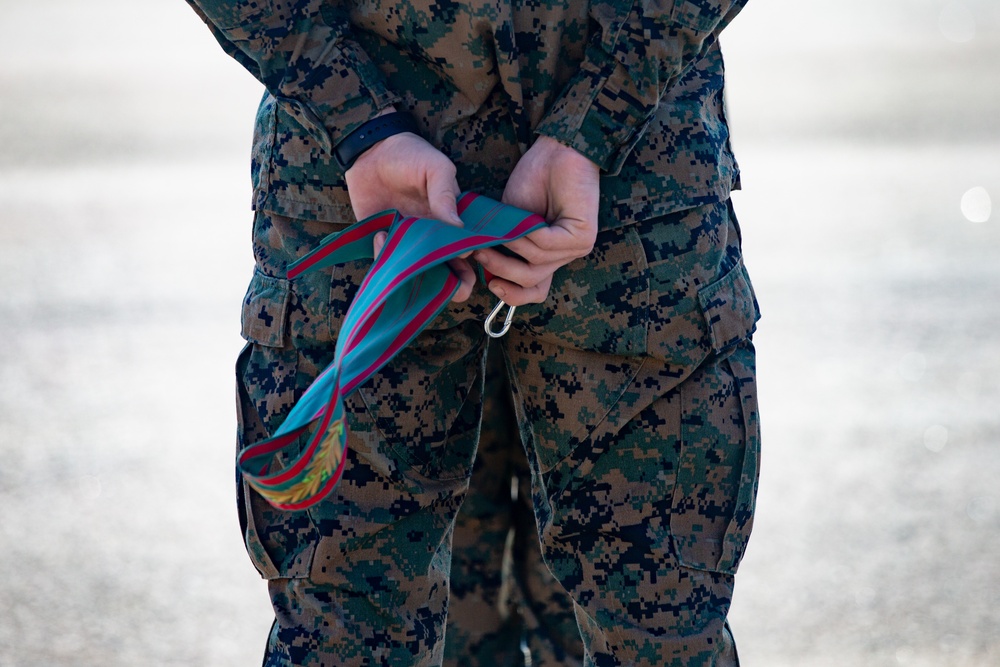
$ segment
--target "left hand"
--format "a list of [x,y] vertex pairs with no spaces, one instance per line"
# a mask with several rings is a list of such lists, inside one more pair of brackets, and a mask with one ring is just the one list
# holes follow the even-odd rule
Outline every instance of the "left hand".
[[[386,209],[397,209],[402,215],[436,219],[452,225],[464,226],[456,210],[460,190],[456,178],[456,169],[451,160],[424,139],[412,133],[402,133],[386,138],[361,155],[345,175],[348,191],[356,218],[360,220]],[[450,260],[449,265],[461,281],[452,301],[459,302],[466,300],[472,293],[476,278],[475,273],[467,259],[463,257]],[[374,238],[374,253],[378,255],[386,240],[386,234],[381,232]]]

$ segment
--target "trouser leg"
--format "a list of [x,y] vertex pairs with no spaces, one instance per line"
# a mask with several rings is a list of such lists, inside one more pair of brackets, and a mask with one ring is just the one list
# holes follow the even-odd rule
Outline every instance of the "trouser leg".
[[[752,347],[747,343],[727,357],[706,362],[688,380],[645,405],[618,405],[588,436],[555,462],[543,453],[549,442],[531,437],[529,443],[544,454],[532,458],[534,496],[545,563],[573,597],[589,665],[709,666],[736,664],[735,651],[726,623],[736,568],[750,532],[758,446],[752,371]],[[629,386],[638,397],[657,380],[654,368],[642,369]]]
[[[265,664],[321,667],[347,665],[439,665],[443,656],[453,524],[467,489],[482,413],[484,347],[479,332],[459,328],[425,333],[345,403],[350,427],[348,458],[342,479],[329,497],[306,512],[283,512],[270,507],[251,491],[246,489],[248,542],[253,558],[268,581],[276,622],[268,643]],[[305,377],[316,376],[308,350],[298,349],[297,372]]]
[[455,524],[451,574],[451,594],[446,637],[445,666],[531,665],[535,667],[571,666],[580,664],[582,649],[571,600],[543,563],[531,504],[530,475],[516,422],[499,341],[492,341],[488,351],[483,425],[469,491]]
[[512,482],[515,478],[514,460],[523,453],[511,404],[498,343],[491,343],[487,358],[483,424],[468,493],[456,520],[452,552],[451,589],[444,663],[445,667],[512,666],[524,664],[521,649],[521,623],[510,597],[510,543],[514,536]]
[[[668,219],[656,239],[634,229],[609,230],[591,257],[559,273],[544,307],[526,308],[506,342],[521,437],[527,447],[542,554],[549,569],[572,597],[586,652],[585,664],[713,665],[729,662],[725,625],[735,570],[749,533],[756,473],[756,414],[749,335],[755,310],[735,244],[727,242],[725,205]],[[244,520],[250,554],[269,583],[277,619],[268,652],[269,665],[439,664],[442,659],[453,524],[466,490],[476,448],[483,395],[481,309],[449,328],[425,332],[346,403],[352,430],[345,475],[332,496],[308,512],[280,513],[244,488]],[[323,365],[305,349],[264,351],[255,346],[244,366],[249,405],[270,416],[260,430],[266,433]]]
[[735,652],[726,623],[735,573],[750,533],[756,488],[759,444],[753,349],[749,339],[758,313],[740,256],[738,226],[726,201],[600,232],[593,253],[557,272],[545,307],[518,309],[523,324],[507,335],[507,348],[517,411],[532,473],[533,499],[544,561],[573,599],[589,665],[634,665],[690,667],[736,664]]
[[542,555],[532,503],[530,472],[525,458],[520,455],[516,461],[517,492],[514,500],[513,521],[515,528],[512,544],[511,596],[520,619],[525,655],[525,664],[530,667],[575,667],[582,664],[584,650],[574,612],[572,600],[544,563]]

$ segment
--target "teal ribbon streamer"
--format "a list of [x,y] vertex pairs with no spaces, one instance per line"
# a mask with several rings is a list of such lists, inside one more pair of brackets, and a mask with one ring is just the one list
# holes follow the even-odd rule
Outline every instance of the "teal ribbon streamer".
[[[324,239],[318,247],[288,267],[288,278],[350,261],[373,258],[374,234],[387,230],[388,238],[366,275],[344,317],[331,364],[321,372],[271,437],[246,448],[238,456],[238,466],[247,482],[275,507],[286,510],[302,510],[317,504],[331,492],[343,473],[348,430],[342,400],[390,361],[445,308],[461,284],[447,261],[477,249],[508,243],[546,225],[541,217],[473,193],[464,193],[457,203],[464,228],[427,218],[404,217],[395,211],[381,212]],[[295,452],[303,437],[309,439],[306,446]]]

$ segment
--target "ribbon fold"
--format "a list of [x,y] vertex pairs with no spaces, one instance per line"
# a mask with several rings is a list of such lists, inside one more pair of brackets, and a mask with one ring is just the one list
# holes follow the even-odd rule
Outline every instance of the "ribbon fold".
[[[303,510],[317,504],[331,492],[343,473],[348,430],[342,400],[388,363],[446,307],[461,283],[446,262],[470,251],[508,243],[545,225],[544,218],[472,193],[464,193],[458,201],[458,211],[465,227],[457,227],[434,219],[405,217],[392,210],[374,215],[322,240],[318,247],[289,266],[287,276],[292,279],[307,272],[355,260],[373,258],[373,236],[380,231],[388,231],[387,241],[368,271],[344,318],[331,364],[320,373],[271,437],[246,448],[238,456],[238,467],[248,483],[275,507],[285,510]],[[309,441],[299,452],[294,451],[304,437]]]

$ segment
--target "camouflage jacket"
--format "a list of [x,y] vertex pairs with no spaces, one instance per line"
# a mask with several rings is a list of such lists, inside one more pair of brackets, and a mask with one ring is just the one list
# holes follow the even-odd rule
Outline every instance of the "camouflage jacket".
[[267,88],[258,112],[252,167],[255,206],[299,219],[348,222],[352,217],[342,172],[330,150],[341,138],[388,106],[412,110],[422,125],[424,136],[456,162],[460,187],[499,198],[507,177],[536,134],[548,135],[578,150],[602,167],[601,227],[611,227],[722,199],[738,186],[738,168],[731,151],[723,101],[723,63],[717,37],[747,0],[426,0],[402,3],[382,0],[188,0],[224,48]]

